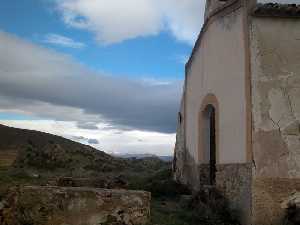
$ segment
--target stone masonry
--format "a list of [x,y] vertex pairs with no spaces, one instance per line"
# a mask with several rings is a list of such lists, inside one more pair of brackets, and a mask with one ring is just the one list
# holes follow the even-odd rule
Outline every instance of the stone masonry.
[[78,187],[56,187],[46,186],[42,187],[30,186],[12,189],[8,195],[7,199],[0,203],[0,225],[22,225],[26,224],[37,225],[143,225],[147,223],[150,215],[150,193],[142,191],[112,190],[108,189],[98,189]]

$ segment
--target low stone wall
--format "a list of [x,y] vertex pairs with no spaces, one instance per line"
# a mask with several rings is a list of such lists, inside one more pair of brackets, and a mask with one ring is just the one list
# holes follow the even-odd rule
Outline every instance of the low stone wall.
[[283,221],[286,214],[286,206],[282,205],[292,196],[297,192],[300,192],[300,179],[276,178],[256,178],[253,182],[253,218],[253,224],[266,225],[279,225],[283,224]]
[[252,168],[250,163],[246,163],[244,164],[225,164],[217,165],[216,180],[216,186],[218,191],[223,194],[223,195],[228,201],[229,206],[231,210],[235,212],[236,215],[242,224],[251,224],[251,195],[252,189],[251,191],[252,173],[251,174]]
[[0,225],[21,225],[25,224],[38,225],[142,225],[147,223],[150,215],[150,193],[142,191],[115,190],[103,189],[67,187],[37,187],[29,186],[11,190],[7,199],[0,203]]
[[109,175],[95,178],[80,178],[66,177],[62,177],[56,180],[51,181],[51,183],[55,185],[52,186],[72,187],[92,187],[96,188],[115,189],[126,189],[128,188],[128,184],[126,180],[123,176],[119,175],[120,176],[107,176]]

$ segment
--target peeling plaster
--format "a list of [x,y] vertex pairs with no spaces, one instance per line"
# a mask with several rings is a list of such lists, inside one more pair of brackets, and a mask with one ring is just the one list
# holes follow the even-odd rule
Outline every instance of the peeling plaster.
[[[254,127],[253,130],[254,160],[256,164],[256,168],[255,172],[257,176],[268,177],[283,177],[287,178],[300,177],[300,97],[300,68],[299,64],[300,56],[300,52],[297,46],[295,37],[299,37],[300,33],[293,22],[288,23],[283,20],[275,22],[267,19],[259,20],[255,20],[251,29],[252,67],[252,96],[253,106],[252,110]],[[283,27],[294,31],[291,36],[288,31],[276,30]]]

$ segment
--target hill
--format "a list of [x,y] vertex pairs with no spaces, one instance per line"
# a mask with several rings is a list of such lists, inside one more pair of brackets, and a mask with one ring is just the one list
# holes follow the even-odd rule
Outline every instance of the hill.
[[78,143],[55,135],[36,131],[13,128],[1,125],[0,126],[0,133],[1,137],[0,142],[0,168],[22,168],[23,170],[42,173],[46,172],[48,173],[73,176],[88,176],[93,175],[94,172],[109,172],[117,170],[124,169],[129,166],[127,161],[119,158],[113,157],[101,151],[95,149],[89,146]]
[[125,159],[109,155],[102,151],[95,149],[90,146],[76,142],[51,134],[36,131],[7,127],[0,124],[0,168],[13,169],[21,169],[29,173],[46,174],[54,176],[90,177],[98,176],[101,173],[132,172],[148,172],[160,168],[164,163],[156,157],[151,157],[143,159]]
[[131,159],[133,158],[137,159],[141,159],[157,157],[161,160],[167,162],[172,162],[173,158],[173,156],[158,156],[151,154],[115,154],[117,155],[112,155],[114,156],[127,159]]
[[[208,225],[212,224],[217,225],[233,225],[237,224],[224,209],[226,208],[222,201],[211,200],[211,194],[201,194],[200,197],[192,198],[188,189],[174,181],[170,162],[166,162],[155,156],[150,156],[142,159],[132,158],[126,159],[112,156],[88,146],[57,136],[41,132],[14,128],[0,125],[0,203],[5,202],[9,188],[15,186],[38,185],[51,185],[79,187],[122,188],[137,190],[143,190],[151,192],[152,196],[151,205],[151,221],[149,225],[155,224],[168,225],[180,225],[184,224],[195,225],[197,224]],[[27,203],[30,205],[33,199],[29,199]]]
[[33,184],[40,185],[61,185],[90,186],[104,188],[119,188],[144,189],[146,178],[153,176],[158,172],[162,170],[170,170],[172,164],[164,162],[157,157],[152,157],[141,159],[130,158],[126,159],[112,156],[89,146],[79,143],[51,134],[30,130],[14,128],[0,125],[0,199],[9,187],[17,185],[29,185]]

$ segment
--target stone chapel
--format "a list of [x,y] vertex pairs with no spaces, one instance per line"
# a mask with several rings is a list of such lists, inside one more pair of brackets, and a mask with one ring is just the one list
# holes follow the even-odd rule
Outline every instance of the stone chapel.
[[174,163],[175,178],[195,191],[207,186],[213,186],[228,199],[230,208],[238,212],[241,223],[245,225],[281,225],[285,210],[284,202],[300,193],[300,5],[293,4],[260,3],[255,0],[206,0],[205,21],[186,67],[185,79],[178,121]]

